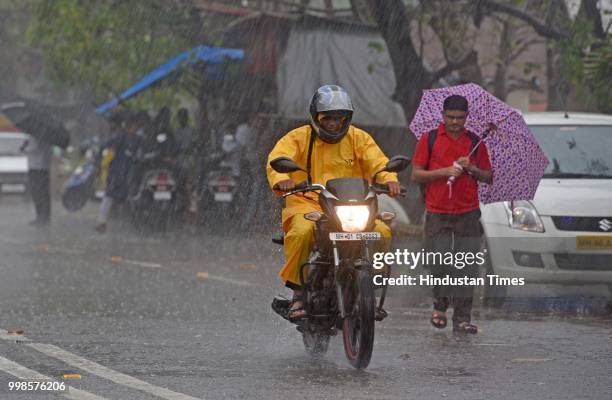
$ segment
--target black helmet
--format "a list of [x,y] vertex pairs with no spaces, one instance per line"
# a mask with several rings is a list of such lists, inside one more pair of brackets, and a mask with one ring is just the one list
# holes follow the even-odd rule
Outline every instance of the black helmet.
[[[325,142],[330,143],[338,143],[346,134],[350,125],[353,113],[353,108],[351,100],[347,92],[341,87],[334,85],[324,85],[318,89],[313,96],[310,105],[311,123],[318,137]],[[317,117],[320,112],[326,115],[344,116],[345,119],[340,130],[334,133],[326,131],[320,124]]]

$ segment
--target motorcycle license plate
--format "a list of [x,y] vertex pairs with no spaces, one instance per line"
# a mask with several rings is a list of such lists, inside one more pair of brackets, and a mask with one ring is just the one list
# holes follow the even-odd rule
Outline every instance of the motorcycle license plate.
[[172,196],[172,193],[168,191],[155,191],[153,195],[154,200],[160,200],[164,201],[171,200]]
[[2,183],[1,188],[2,193],[21,193],[25,192],[26,188],[24,184],[3,184]]
[[233,198],[233,196],[231,192],[218,192],[214,193],[214,200],[220,202],[231,202]]
[[373,240],[380,240],[382,235],[378,232],[361,232],[355,233],[335,232],[331,232],[329,235],[331,241],[350,241]]

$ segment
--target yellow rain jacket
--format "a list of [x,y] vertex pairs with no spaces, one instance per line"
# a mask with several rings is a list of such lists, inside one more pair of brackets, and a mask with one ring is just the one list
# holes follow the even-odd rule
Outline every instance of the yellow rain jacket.
[[[325,185],[327,181],[336,178],[362,177],[368,180],[378,171],[386,166],[388,159],[368,133],[351,125],[346,135],[339,143],[333,144],[326,143],[317,138],[313,145],[311,160],[311,172],[312,182]],[[287,197],[285,207],[282,212],[282,225],[285,232],[285,254],[287,262],[279,274],[284,281],[296,284],[299,282],[299,266],[306,260],[313,241],[314,223],[299,216],[312,211],[322,211],[318,203],[317,193],[312,193],[300,194]],[[270,187],[283,180],[292,179],[296,184],[307,180],[307,173],[300,171],[288,174],[282,174],[275,171],[269,165],[270,161],[279,157],[287,157],[293,160],[302,168],[306,170],[309,143],[312,129],[309,124],[291,131],[278,141],[268,157],[267,166],[267,174]],[[385,247],[390,240],[390,229],[381,221],[377,221],[376,230],[383,234]],[[384,172],[377,176],[377,182],[382,183],[397,181],[397,174]],[[283,192],[276,192],[277,196]]]
[[[368,133],[351,125],[346,135],[339,143],[333,144],[326,143],[317,138],[313,145],[311,160],[311,171],[312,183],[325,185],[327,181],[336,178],[362,177],[370,181],[374,173],[384,168],[389,160]],[[279,140],[269,155],[266,167],[268,179],[271,188],[277,183],[283,180],[292,179],[296,184],[307,180],[307,173],[300,171],[288,174],[282,174],[275,171],[269,165],[270,161],[279,157],[287,157],[293,160],[302,168],[306,169],[309,142],[312,128],[309,124],[291,131]],[[299,195],[289,196],[286,200],[286,206],[282,212],[282,220],[283,224],[295,214],[302,214],[313,211],[321,211],[315,193],[310,193],[305,196]],[[383,172],[377,176],[377,182],[382,183],[393,181],[398,181],[396,173]],[[277,195],[283,194],[277,191]]]

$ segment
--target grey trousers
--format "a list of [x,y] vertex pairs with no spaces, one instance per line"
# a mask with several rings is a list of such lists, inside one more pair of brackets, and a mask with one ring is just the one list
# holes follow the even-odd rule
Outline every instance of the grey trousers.
[[[477,210],[463,214],[445,214],[427,213],[425,223],[425,236],[427,250],[431,252],[451,253],[466,252],[477,253],[481,248],[482,228],[480,221],[480,211]],[[473,286],[450,286],[437,285],[433,287],[434,309],[443,312],[447,310],[449,306],[453,306],[453,325],[456,326],[463,322],[470,322],[474,290]],[[431,274],[435,277],[441,278],[446,276],[460,278],[464,277],[473,278],[478,277],[478,265],[466,265],[460,269],[454,266],[442,265],[431,265]]]

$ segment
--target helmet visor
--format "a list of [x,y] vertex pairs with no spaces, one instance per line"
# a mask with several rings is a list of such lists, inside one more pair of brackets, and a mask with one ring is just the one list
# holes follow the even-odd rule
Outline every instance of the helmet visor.
[[348,111],[352,111],[353,109],[351,99],[345,91],[337,90],[321,90],[316,97],[314,105],[316,112],[337,111],[343,110]]

